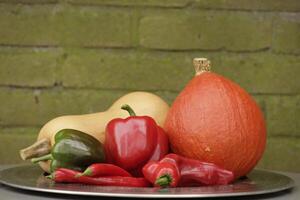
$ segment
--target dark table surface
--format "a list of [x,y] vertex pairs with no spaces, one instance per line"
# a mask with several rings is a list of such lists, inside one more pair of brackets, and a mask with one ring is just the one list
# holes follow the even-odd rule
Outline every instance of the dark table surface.
[[[78,196],[70,195],[52,194],[48,193],[38,192],[27,191],[19,189],[16,189],[0,184],[0,199],[7,200],[20,200],[18,199],[27,200],[53,200],[58,199],[56,200],[69,199],[74,199],[78,200],[82,199],[86,200],[107,199],[113,199],[115,198],[97,197],[92,197]],[[259,200],[263,199],[286,200],[300,200],[300,173],[277,172],[286,175],[292,178],[295,182],[295,186],[293,189],[266,195],[259,195],[246,197],[238,197],[232,198],[228,197],[226,198],[222,198],[222,199],[236,199],[247,200],[252,199]],[[8,167],[10,166],[2,166],[0,164],[0,170]],[[207,198],[211,200],[214,199],[221,199],[221,198],[209,198]]]

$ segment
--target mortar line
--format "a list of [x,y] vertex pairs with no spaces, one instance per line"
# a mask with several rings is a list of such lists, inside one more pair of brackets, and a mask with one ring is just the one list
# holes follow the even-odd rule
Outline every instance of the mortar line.
[[[112,88],[98,87],[94,87],[66,86],[61,85],[45,86],[28,86],[10,85],[6,85],[0,84],[0,89],[9,89],[24,90],[28,90],[32,91],[37,90],[47,91],[52,90],[58,90],[60,89],[66,91],[78,90],[79,91],[87,90],[94,91],[109,91],[130,92],[139,91],[154,92],[162,92],[179,93],[180,91],[181,90],[161,89],[146,89],[142,90],[137,88]],[[300,95],[300,92],[292,93],[263,93],[249,92],[250,95],[255,96],[295,96]]]

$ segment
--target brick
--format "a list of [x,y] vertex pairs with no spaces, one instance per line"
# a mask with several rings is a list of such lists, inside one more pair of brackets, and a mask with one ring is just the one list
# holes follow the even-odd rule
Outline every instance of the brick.
[[[0,91],[0,103],[1,101],[0,108],[1,112],[0,113],[0,125],[17,125],[21,124],[28,125],[28,124],[33,125],[32,123],[30,124],[33,118],[37,117],[37,106],[35,105],[35,101],[33,92],[29,90],[21,90],[5,88],[1,88]],[[35,119],[38,120],[40,119]]]
[[130,12],[122,11],[117,9],[97,8],[90,8],[80,7],[78,8],[67,8],[62,10],[57,16],[56,21],[58,29],[57,30],[60,35],[60,43],[66,45],[70,45],[90,47],[96,47],[100,46],[111,47],[127,47],[131,46],[132,41],[131,37],[132,33],[131,32],[133,16]]
[[41,127],[34,127],[28,126],[30,127],[0,127],[0,138],[3,135],[10,135],[27,136],[36,136],[36,138],[39,132],[40,128]]
[[116,51],[90,50],[88,51],[81,51],[70,54],[65,63],[62,71],[63,85],[66,87],[84,87],[95,88],[118,89],[143,90],[162,90],[166,89],[171,90],[180,90],[193,74],[191,63],[192,60],[186,58],[186,54],[180,53],[145,52],[127,51]]
[[272,28],[271,29],[272,21],[270,15],[259,15],[250,13],[234,12],[220,12],[204,11],[200,13],[190,12],[191,13],[176,12],[170,12],[170,13],[147,15],[141,19],[139,28],[140,38],[140,44],[145,47],[154,49],[179,50],[196,49],[207,50],[211,50],[224,48],[228,50],[237,51],[247,50],[248,51],[266,48],[270,46],[271,42]]
[[55,84],[58,78],[56,73],[58,67],[56,61],[60,59],[61,55],[58,50],[52,51],[32,51],[30,52],[26,51],[22,52],[14,51],[9,52],[5,51],[0,51],[0,85],[19,86],[29,86],[34,87],[51,86]]
[[267,48],[271,46],[272,26],[272,18],[268,15],[263,15],[244,13],[237,13],[233,12],[233,14],[228,15],[226,23],[224,29],[223,28],[225,37],[223,41],[224,43],[224,48],[229,50],[236,51],[244,50],[249,51]]
[[0,0],[0,3],[24,3],[28,4],[37,3],[41,4],[42,3],[56,3],[59,1],[57,0]]
[[265,1],[258,0],[254,0],[250,1],[246,0],[195,0],[194,6],[206,9],[220,9],[241,10],[253,10],[274,11],[300,11],[300,5],[298,0],[284,0],[286,1],[278,0],[263,0]]
[[239,84],[249,92],[256,94],[282,94],[294,94],[300,92],[300,86],[296,76],[300,73],[299,57],[286,55],[276,55],[268,53],[246,53],[242,54],[228,53],[194,52],[189,53],[173,52],[124,51],[90,50],[78,51],[70,54],[63,67],[62,73],[63,85],[66,87],[71,87],[117,89],[144,90],[159,90],[180,91],[193,76],[194,72],[191,60],[195,57],[208,57],[212,62],[212,71],[221,74]]
[[37,137],[38,129],[34,128],[0,128],[0,138],[1,136],[0,145],[0,164],[6,164],[29,163],[29,161],[24,161],[20,158],[19,154],[19,150],[20,150],[30,145],[35,141]]
[[258,167],[260,168],[264,168],[274,170],[289,171],[296,172],[300,173],[300,159],[299,155],[300,149],[300,138],[288,137],[277,137],[273,138],[268,138],[267,143],[267,147],[262,160],[259,162]]
[[299,121],[300,117],[300,95],[283,96],[281,95],[279,96],[270,96],[266,99],[267,117],[268,131],[273,135],[299,136],[300,136],[300,125]]
[[[65,89],[27,90],[29,89],[10,89],[0,88],[0,126],[41,126],[53,118],[63,115],[77,115],[105,111],[113,102],[123,95],[130,92],[128,91],[121,91],[115,90],[111,91],[107,90]],[[170,103],[177,96],[177,92],[154,92]]]
[[38,90],[16,89],[9,89],[1,88],[0,91],[0,126],[41,126],[51,119],[62,115],[83,114],[98,112],[103,111],[109,107],[115,100],[126,93],[128,91],[112,91],[90,90],[72,90],[56,89]]
[[54,19],[53,21],[52,7],[46,6],[37,6],[31,7],[27,6],[15,5],[2,4],[0,7],[0,44],[13,45],[58,45],[57,37],[56,24]]
[[185,7],[192,0],[163,0],[165,1],[157,0],[142,0],[144,1],[138,0],[66,0],[66,1],[72,3],[77,4],[100,5],[119,6],[145,6],[164,7]]
[[281,14],[281,17],[276,19],[274,27],[273,46],[274,51],[279,52],[295,54],[300,54],[300,14],[294,14]]
[[127,12],[121,11],[117,9],[111,9],[84,7],[74,7],[59,5],[36,5],[32,6],[20,5],[13,5],[5,4],[0,6],[0,44],[11,45],[27,45],[54,46],[58,45],[73,46],[96,47],[100,46],[107,47],[126,47],[131,45],[131,25],[132,15]]
[[224,54],[220,55],[216,62],[212,59],[212,70],[220,74],[221,74],[237,83],[251,93],[260,94],[294,94],[300,92],[300,85],[298,79],[298,74],[300,74],[300,58],[296,56],[282,55],[277,55],[266,53],[257,53],[253,54]]

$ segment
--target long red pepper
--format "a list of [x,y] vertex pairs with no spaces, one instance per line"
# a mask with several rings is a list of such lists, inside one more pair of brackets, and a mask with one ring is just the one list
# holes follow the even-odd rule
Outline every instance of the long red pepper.
[[80,176],[80,172],[77,171],[64,168],[59,168],[51,174],[50,178],[54,180],[55,182],[70,183],[78,183],[94,185],[107,186],[113,186],[134,187],[147,187],[149,186],[149,182],[144,178],[124,177],[116,176],[98,177],[94,177]]
[[144,177],[149,181],[155,186],[160,187],[175,187],[178,185],[180,178],[180,174],[176,164],[170,163],[164,162],[166,163],[161,163],[152,161],[152,162],[147,163],[142,169]]
[[178,166],[180,173],[181,177],[179,185],[181,186],[185,186],[197,184],[204,185],[221,185],[230,183],[234,180],[234,176],[233,172],[223,169],[214,164],[205,162],[201,162],[201,161],[188,158],[174,154],[167,154],[161,161],[160,159],[160,163],[170,163],[175,164]]
[[83,176],[99,177],[102,176],[117,176],[128,177],[132,177],[132,175],[130,173],[123,169],[117,166],[112,164],[100,163],[96,163],[91,165],[80,175]]

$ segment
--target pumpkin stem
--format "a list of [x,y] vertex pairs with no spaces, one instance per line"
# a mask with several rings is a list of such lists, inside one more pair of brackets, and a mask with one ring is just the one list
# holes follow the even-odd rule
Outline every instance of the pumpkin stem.
[[206,58],[195,58],[193,59],[193,63],[195,70],[195,76],[196,76],[204,72],[210,72],[211,67],[210,66],[210,61]]

